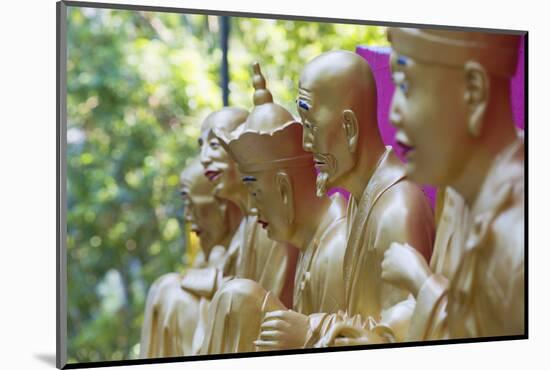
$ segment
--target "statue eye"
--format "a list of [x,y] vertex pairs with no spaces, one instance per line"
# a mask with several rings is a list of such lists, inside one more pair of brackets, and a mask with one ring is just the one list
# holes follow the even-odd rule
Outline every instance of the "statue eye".
[[210,147],[213,149],[215,149],[219,148],[220,144],[219,143],[215,141],[211,141],[210,143]]

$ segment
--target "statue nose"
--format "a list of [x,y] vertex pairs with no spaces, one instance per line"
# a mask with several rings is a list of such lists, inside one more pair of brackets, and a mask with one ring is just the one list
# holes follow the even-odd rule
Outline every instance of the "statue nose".
[[402,116],[394,106],[392,103],[392,107],[390,111],[389,119],[392,125],[398,128],[400,128],[402,123]]
[[389,115],[389,120],[392,125],[397,128],[401,127],[403,121],[403,117],[400,110],[398,102],[398,98],[394,95],[391,103]]
[[200,155],[200,161],[203,167],[206,168],[212,162],[210,156],[208,152],[206,145],[201,148]]

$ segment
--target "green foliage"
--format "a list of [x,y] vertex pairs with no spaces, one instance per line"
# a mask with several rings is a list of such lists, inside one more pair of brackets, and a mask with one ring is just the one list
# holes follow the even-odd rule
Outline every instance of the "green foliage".
[[[67,157],[68,223],[68,349],[70,362],[81,362],[135,358],[139,350],[139,338],[147,289],[162,274],[181,270],[184,263],[185,240],[181,226],[183,205],[178,196],[179,173],[189,158],[197,153],[196,143],[201,119],[211,111],[221,108],[219,26],[217,17],[126,11],[100,10],[70,7],[68,13],[68,59],[67,68],[68,110]],[[303,64],[319,53],[335,48],[354,50],[357,44],[386,44],[382,30],[376,27],[232,18],[229,50],[231,103],[250,108],[252,94],[250,66],[253,60],[259,60],[277,101],[294,111],[296,79]]]
[[251,81],[252,75],[251,65],[255,61],[259,62],[275,101],[283,106],[296,116],[295,101],[297,93],[298,81],[301,70],[306,63],[321,53],[335,49],[353,51],[359,45],[371,45],[384,46],[388,45],[383,27],[361,26],[356,25],[280,20],[271,20],[244,18],[231,18],[231,31],[229,61],[230,69],[230,104],[252,108],[252,99],[253,89]]

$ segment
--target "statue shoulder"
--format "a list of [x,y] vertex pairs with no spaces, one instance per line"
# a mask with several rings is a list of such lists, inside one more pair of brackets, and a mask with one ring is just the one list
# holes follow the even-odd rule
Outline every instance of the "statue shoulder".
[[348,224],[347,207],[347,202],[343,195],[338,193],[336,193],[330,196],[331,204],[326,217],[331,219],[330,223],[322,232],[320,240],[320,244],[322,245],[324,251],[344,251],[347,240],[347,228]]
[[404,179],[395,184],[389,188],[383,193],[375,204],[372,211],[372,215],[377,219],[379,224],[397,227],[407,227],[411,220],[420,218],[424,220],[423,222],[433,223],[433,211],[426,196],[418,185],[408,180]]
[[429,260],[435,236],[435,231],[434,212],[426,196],[420,187],[411,181],[403,179],[386,190],[375,204],[371,216],[376,223],[376,230],[378,234],[376,243],[380,245],[384,250],[393,242],[408,243],[420,252],[423,256]]
[[523,163],[515,158],[512,160],[501,163],[489,174],[473,208],[473,225],[469,238],[469,242],[473,248],[478,244],[485,247],[481,249],[492,251],[492,259],[496,261],[500,260],[504,267],[513,268],[519,264],[521,269],[523,265],[525,227],[524,222],[525,211],[524,194],[524,176]]
[[495,249],[494,253],[496,258],[501,260],[501,264],[504,270],[513,271],[517,269],[523,270],[525,241],[524,208],[524,203],[522,199],[512,196],[511,202],[495,216],[490,228],[490,237],[488,238],[494,245]]
[[155,280],[151,287],[160,288],[174,284],[179,285],[179,281],[180,281],[182,276],[181,274],[176,272],[172,272],[172,273],[163,274]]
[[322,254],[328,257],[334,256],[338,256],[343,258],[345,251],[347,243],[347,226],[345,218],[341,218],[332,223],[325,232],[322,237],[320,241],[320,245],[322,249]]

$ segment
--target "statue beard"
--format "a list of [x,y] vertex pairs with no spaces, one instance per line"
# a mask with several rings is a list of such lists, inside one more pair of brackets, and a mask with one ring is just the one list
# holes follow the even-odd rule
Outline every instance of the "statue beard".
[[317,175],[316,184],[316,193],[317,197],[321,198],[322,197],[327,193],[328,183],[329,174],[325,172],[321,172]]
[[336,169],[336,163],[335,158],[329,154],[325,154],[322,156],[325,163],[325,168],[323,171],[319,171],[317,175],[316,182],[316,195],[320,198],[326,195],[328,190],[329,180],[332,174],[334,174]]

